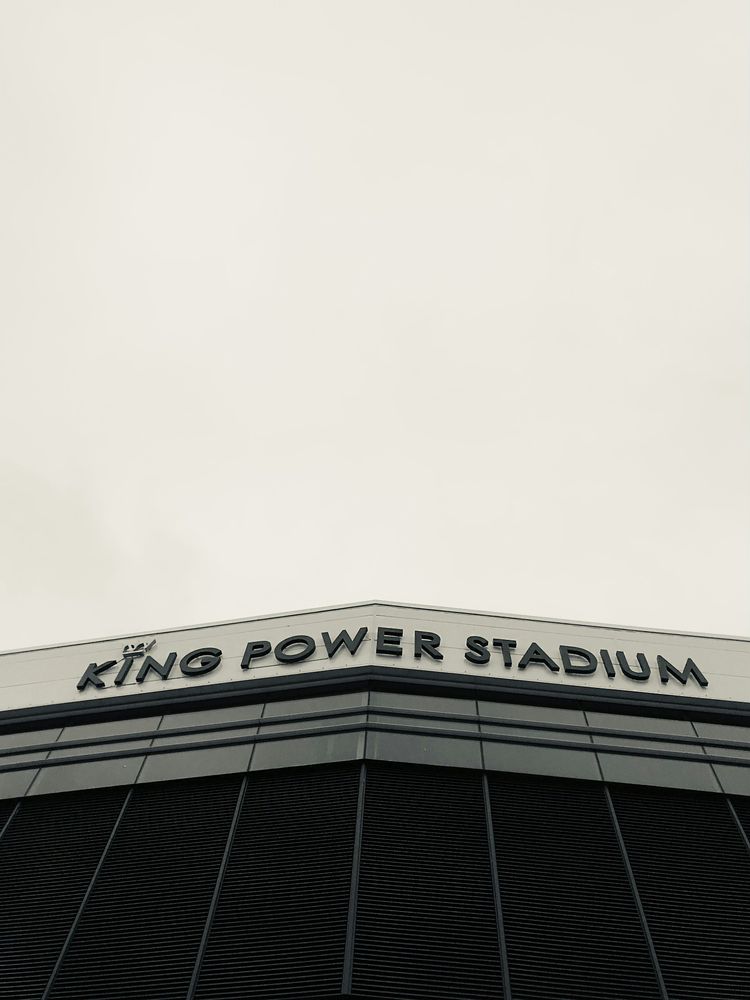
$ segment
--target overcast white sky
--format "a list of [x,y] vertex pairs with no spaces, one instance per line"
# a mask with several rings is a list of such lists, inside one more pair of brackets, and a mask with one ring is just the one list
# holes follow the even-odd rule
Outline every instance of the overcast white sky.
[[340,0],[62,0],[6,0],[0,7],[0,326],[2,365],[0,649],[375,598],[666,628],[750,635],[750,234],[750,7],[745,0]]

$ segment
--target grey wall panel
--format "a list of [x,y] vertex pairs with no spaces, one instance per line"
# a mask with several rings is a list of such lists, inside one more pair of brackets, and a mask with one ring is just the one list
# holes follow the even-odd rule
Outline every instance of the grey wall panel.
[[397,691],[374,690],[370,692],[369,708],[389,708],[418,711],[425,713],[466,716],[476,716],[477,712],[476,702],[474,699],[410,693]]
[[14,771],[4,773],[0,773],[0,800],[14,800],[22,797],[26,794],[35,778],[38,776],[38,769]]
[[[3,749],[21,748],[37,744],[54,743],[59,737],[62,731],[60,727],[55,728],[35,729],[21,732],[7,733],[0,734],[0,756]],[[3,755],[0,759],[4,764],[7,759]],[[12,758],[8,757],[7,760],[14,759],[20,759],[17,755]]]
[[750,796],[750,767],[727,765],[714,765],[713,769],[719,783],[723,791],[729,795]]
[[367,691],[351,691],[346,693],[293,698],[271,701],[266,704],[263,715],[264,719],[277,718],[299,715],[315,714],[350,709],[356,709],[367,705]]
[[[41,768],[29,791],[29,795],[41,795],[92,788],[130,785],[135,781],[144,761],[144,757],[124,756],[122,758],[46,767]],[[78,741],[106,739],[119,735],[128,735],[157,729],[161,716],[121,720],[70,726],[64,728],[57,741],[58,745],[49,752],[47,759],[52,760],[83,756],[93,753],[115,754],[119,751],[129,752],[135,749],[150,746],[151,738],[118,742],[104,742],[99,745],[87,746],[75,745]]]
[[[728,794],[744,796],[750,796],[750,765],[714,764],[713,769],[722,790]],[[696,721],[693,725],[698,735],[707,740],[715,740],[750,745],[750,727]],[[712,756],[729,757],[750,762],[750,750],[735,746],[719,747],[706,745],[706,752]]]
[[[0,734],[0,800],[76,789],[173,780],[251,771],[362,759],[367,748],[367,759],[435,766],[482,768],[497,772],[525,773],[750,795],[750,749],[736,746],[750,727],[698,721],[699,709],[693,705],[694,724],[687,719],[687,707],[678,718],[581,709],[578,701],[546,696],[544,704],[493,700],[491,689],[479,688],[483,695],[477,702],[471,688],[438,687],[430,674],[405,680],[373,674],[369,693],[358,676],[352,683],[338,674],[320,692],[306,677],[283,689],[303,695],[262,703],[257,691],[253,703],[233,704],[217,699],[215,708],[202,707],[206,692],[183,713],[178,700],[154,731],[160,716],[112,718],[89,724],[68,726],[50,750],[26,753],[27,745],[55,741],[60,729]],[[700,737],[731,741],[727,747],[711,747],[710,757],[704,753]],[[207,746],[223,739],[240,741],[232,746]],[[88,747],[74,746],[74,739],[91,740]],[[457,689],[463,697],[438,693]],[[128,711],[144,712],[141,703]],[[483,721],[478,732],[477,706]],[[128,742],[126,735],[135,734],[140,739]],[[68,764],[73,756],[88,759]],[[177,735],[186,726],[195,731]]]
[[[0,765],[14,765],[27,761],[39,759],[40,753],[22,754],[2,754],[3,749],[20,748],[27,746],[54,743],[62,731],[60,727],[51,729],[32,730],[27,732],[7,733],[0,734]],[[20,798],[25,795],[38,775],[38,769],[34,769],[0,772],[0,800]],[[48,751],[40,755],[47,758]]]
[[[51,757],[64,757],[71,751],[66,745],[72,743],[76,743],[84,740],[109,739],[119,736],[125,736],[136,733],[144,733],[147,737],[153,734],[158,730],[161,720],[161,715],[156,715],[137,718],[122,719],[68,726],[63,729],[57,741],[59,745],[51,751]],[[81,749],[76,749],[75,753],[81,753]]]
[[314,765],[358,760],[363,756],[365,741],[364,730],[357,732],[273,740],[257,743],[252,756],[250,767],[251,772],[280,768]]
[[[661,758],[647,756],[615,755],[601,752],[597,754],[605,781],[627,783],[710,792],[720,792],[720,787],[710,765],[696,762]],[[692,748],[694,752],[698,752],[698,748]],[[667,749],[663,745],[658,749]]]
[[[595,728],[600,728],[612,730],[620,730],[626,733],[658,734],[678,738],[682,736],[690,738],[696,735],[690,722],[686,720],[642,715],[591,711],[585,712],[590,727]],[[612,737],[603,737],[601,741],[611,742]]]
[[0,842],[0,998],[11,1000],[40,1000],[122,806],[126,793],[119,788],[23,800]]
[[[154,754],[148,756],[137,779],[140,784],[225,774],[238,774],[247,770],[252,752],[252,745],[247,744],[239,746],[233,746]],[[229,737],[235,735],[230,731],[220,735]],[[168,741],[156,741],[156,745],[164,745]],[[181,738],[173,737],[175,742]]]
[[478,709],[480,717],[502,720],[544,723],[550,725],[586,726],[586,719],[583,711],[578,709],[504,702],[499,701],[479,700]]
[[[586,732],[574,732],[549,728],[539,729],[529,726],[521,726],[509,724],[502,724],[483,722],[480,729],[483,734],[493,735],[500,738],[507,736],[532,741],[574,743],[579,744],[592,742],[591,736]],[[590,756],[593,759],[593,752]]]
[[422,717],[411,715],[396,715],[370,710],[368,717],[368,724],[389,727],[406,728],[416,730],[427,728],[449,735],[456,732],[466,732],[479,735],[479,723],[457,719],[432,716]]
[[463,767],[480,769],[482,765],[481,749],[478,734],[476,739],[465,739],[409,733],[374,731],[368,733],[366,754],[369,759],[384,761],[452,767]]
[[[222,739],[252,737],[257,731],[257,725],[246,725],[238,729],[231,729],[231,723],[247,723],[260,717],[263,710],[263,705],[249,704],[233,707],[169,714],[162,718],[158,735],[152,743],[155,748],[173,746],[190,742],[197,743]],[[139,782],[167,781],[177,779],[224,774],[241,773],[247,770],[252,752],[252,743],[245,743],[232,746],[207,748],[180,752],[157,753],[148,755],[138,777]],[[206,732],[171,736],[162,734],[169,731],[202,726],[212,727]],[[225,724],[228,728],[216,729]]]
[[[488,771],[511,772],[572,778],[594,781],[602,781],[595,754],[580,750],[574,750],[498,742],[483,741],[483,750],[484,764]],[[483,732],[501,732],[483,725]],[[553,734],[545,733],[545,739],[555,738]],[[587,738],[582,735],[581,742]]]
[[[123,757],[112,760],[69,764],[64,766],[40,768],[35,780],[29,787],[27,795],[34,796],[96,788],[124,786],[133,784],[143,763],[144,757]],[[118,746],[126,750],[149,744],[145,742],[137,741],[133,743],[110,745],[103,749],[107,752],[115,752]]]
[[[720,792],[720,787],[708,763],[671,759],[658,756],[659,752],[671,751],[679,753],[702,754],[704,748],[695,740],[696,734],[691,723],[687,720],[590,711],[586,713],[590,727],[621,730],[629,736],[593,735],[594,744],[655,751],[654,756],[598,753],[598,758],[605,781],[639,784],[713,792]],[[673,737],[674,739],[660,741],[638,738],[639,733]],[[679,736],[691,738],[696,742],[680,742]]]
[[[745,744],[746,748],[750,746],[750,727],[715,723],[709,723],[701,721],[694,721],[693,726],[698,736],[706,740],[715,740],[741,744]],[[730,748],[711,748],[712,753],[730,754],[745,759],[750,758],[750,749],[743,749],[736,747]]]
[[358,725],[364,726],[367,721],[367,714],[365,708],[343,712],[334,716],[293,717],[285,720],[274,718],[264,719],[259,730],[263,736],[271,736],[281,733],[291,733],[298,734],[304,731],[329,729],[331,730]]
[[192,711],[175,712],[162,716],[159,728],[159,735],[166,731],[193,727],[206,726],[229,728],[234,724],[255,722],[263,716],[264,707],[262,703],[243,703],[241,705]]

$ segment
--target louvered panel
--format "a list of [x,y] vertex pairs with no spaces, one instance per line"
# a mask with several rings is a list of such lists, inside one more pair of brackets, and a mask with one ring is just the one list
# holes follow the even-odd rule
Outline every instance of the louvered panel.
[[725,801],[720,795],[630,786],[612,786],[613,799],[666,984],[670,1000],[739,1000],[750,995],[750,859]]
[[9,1000],[40,1000],[121,808],[126,794],[122,789],[103,790],[24,799],[0,842],[0,997]]
[[481,777],[479,773],[439,768],[368,764],[354,959],[353,994],[359,997],[444,1000],[481,1000],[502,997],[501,970]]
[[492,817],[513,1000],[603,1000],[660,1000],[659,987],[602,785],[590,782],[506,774],[489,775]]
[[4,801],[0,801],[0,836],[2,836],[3,831],[15,808],[15,802],[12,800],[8,800]]
[[750,798],[736,796],[731,798],[732,805],[743,829],[746,836],[750,839]]
[[267,771],[250,777],[197,989],[197,1000],[228,1000],[236,998],[322,998],[340,994],[347,922],[360,764]]
[[237,799],[241,778],[235,776],[136,786],[100,872],[51,993],[54,1000],[184,1000],[190,982]]

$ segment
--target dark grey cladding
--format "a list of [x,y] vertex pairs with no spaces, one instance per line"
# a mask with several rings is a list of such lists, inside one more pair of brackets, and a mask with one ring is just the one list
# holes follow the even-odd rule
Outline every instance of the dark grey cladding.
[[750,995],[750,951],[745,925],[750,906],[749,801],[690,791],[614,786],[585,781],[399,764],[355,762],[150,784],[144,787],[49,795],[0,806],[0,997],[9,1000],[216,1000],[360,997],[372,1000],[603,1000],[739,1000]]

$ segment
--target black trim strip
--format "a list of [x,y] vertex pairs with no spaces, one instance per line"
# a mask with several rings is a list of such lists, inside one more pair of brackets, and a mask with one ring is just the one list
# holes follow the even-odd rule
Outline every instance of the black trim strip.
[[669,1000],[669,998],[646,916],[638,890],[634,875],[620,827],[608,785],[604,783],[604,792],[610,816],[620,849],[630,886],[646,941],[657,980],[662,1000]]
[[119,813],[110,834],[73,921],[44,991],[40,1000],[48,1000],[54,982],[65,958],[75,933],[82,914],[93,889],[131,798],[133,790],[132,785],[128,790]]
[[354,843],[353,848],[352,867],[343,968],[341,992],[343,996],[350,996],[352,989],[357,906],[358,906],[359,878],[360,870],[366,787],[366,763],[363,759],[360,770]]
[[0,713],[0,724],[22,720],[34,720],[60,724],[61,719],[112,717],[142,714],[144,706],[155,713],[162,709],[173,711],[175,706],[205,708],[215,703],[232,704],[250,697],[272,695],[285,696],[291,688],[319,693],[320,689],[343,690],[369,681],[404,687],[416,684],[422,691],[428,686],[438,691],[463,691],[469,698],[492,693],[516,700],[576,701],[587,707],[604,706],[634,709],[656,714],[685,713],[702,716],[750,718],[750,703],[653,692],[634,692],[505,678],[439,673],[433,671],[371,665],[321,670],[311,673],[270,678],[240,679],[217,684],[158,691],[143,691],[129,695],[117,694],[68,702],[58,705],[8,710]]
[[186,1000],[193,1000],[201,971],[216,910],[228,863],[246,792],[248,780],[247,773],[242,779],[234,812],[228,833],[224,851],[204,927],[187,993]]
[[503,1000],[512,1000],[512,994],[509,965],[502,908],[492,817],[488,778],[486,772],[482,774],[482,784],[491,874],[495,909],[503,988]]

